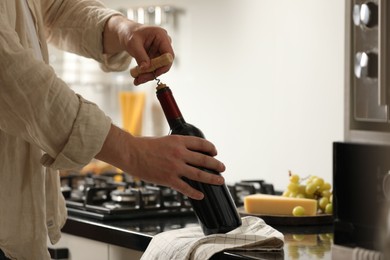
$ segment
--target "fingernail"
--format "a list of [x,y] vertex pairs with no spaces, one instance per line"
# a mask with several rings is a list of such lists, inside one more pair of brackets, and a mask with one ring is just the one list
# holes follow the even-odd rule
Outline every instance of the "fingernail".
[[224,163],[221,163],[224,170],[225,168],[226,170],[226,167]]
[[147,68],[147,64],[144,60],[144,62],[141,62],[140,67],[142,69],[146,69]]
[[198,200],[202,200],[204,198],[204,194],[202,193],[201,193],[197,195],[196,198]]

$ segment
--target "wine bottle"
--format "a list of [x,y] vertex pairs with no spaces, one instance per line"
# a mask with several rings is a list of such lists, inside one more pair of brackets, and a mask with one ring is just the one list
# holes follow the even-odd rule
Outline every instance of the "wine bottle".
[[[200,191],[204,194],[204,198],[201,200],[196,200],[189,198],[192,207],[197,217],[205,235],[217,233],[226,233],[240,226],[241,224],[241,219],[230,193],[226,185],[213,185],[199,182],[183,177],[184,182],[185,181],[194,188]],[[202,131],[185,121],[180,111],[169,87],[159,82],[157,89],[157,96],[161,105],[170,127],[170,135],[182,135],[195,136],[204,138]],[[200,168],[202,170],[212,174],[221,175],[217,172],[212,170]]]

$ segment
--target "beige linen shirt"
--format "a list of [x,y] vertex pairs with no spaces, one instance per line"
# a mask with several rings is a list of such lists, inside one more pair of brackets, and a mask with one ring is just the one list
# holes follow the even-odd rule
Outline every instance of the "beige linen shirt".
[[66,221],[66,208],[60,189],[58,169],[80,168],[88,163],[99,151],[110,128],[111,120],[94,104],[75,94],[55,73],[49,65],[47,46],[47,41],[58,47],[99,61],[104,70],[121,70],[128,66],[130,59],[127,53],[120,53],[111,56],[103,55],[102,36],[103,28],[108,18],[117,13],[103,8],[101,2],[90,0],[27,0],[35,25],[43,60],[36,59],[26,27],[20,0],[0,0],[0,7],[0,226],[0,247],[10,259],[50,259],[47,249],[46,239],[48,235],[52,243],[56,243],[60,238],[60,229]]

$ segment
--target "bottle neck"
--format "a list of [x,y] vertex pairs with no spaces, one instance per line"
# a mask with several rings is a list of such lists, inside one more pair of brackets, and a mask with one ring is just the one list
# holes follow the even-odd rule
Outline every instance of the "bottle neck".
[[173,96],[172,92],[169,87],[164,84],[160,84],[158,85],[156,94],[159,101],[164,112],[166,118],[168,122],[171,129],[176,125],[178,124],[182,124],[186,123],[175,100]]

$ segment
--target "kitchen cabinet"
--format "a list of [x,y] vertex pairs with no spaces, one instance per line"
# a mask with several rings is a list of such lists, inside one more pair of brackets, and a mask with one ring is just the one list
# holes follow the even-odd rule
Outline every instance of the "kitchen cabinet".
[[69,258],[66,260],[94,259],[95,260],[136,260],[141,258],[143,252],[131,249],[113,245],[82,237],[70,234],[62,233],[62,237],[58,244],[54,245],[47,245],[51,248],[67,248],[69,251]]
[[62,233],[62,236],[59,242],[55,245],[49,245],[49,248],[67,248],[69,251],[69,256],[68,260],[87,259],[104,260],[108,260],[108,255],[109,249],[108,244],[72,235],[68,234]]
[[109,245],[109,255],[108,259],[111,260],[136,260],[141,258],[143,253],[143,252],[117,246],[113,245]]

